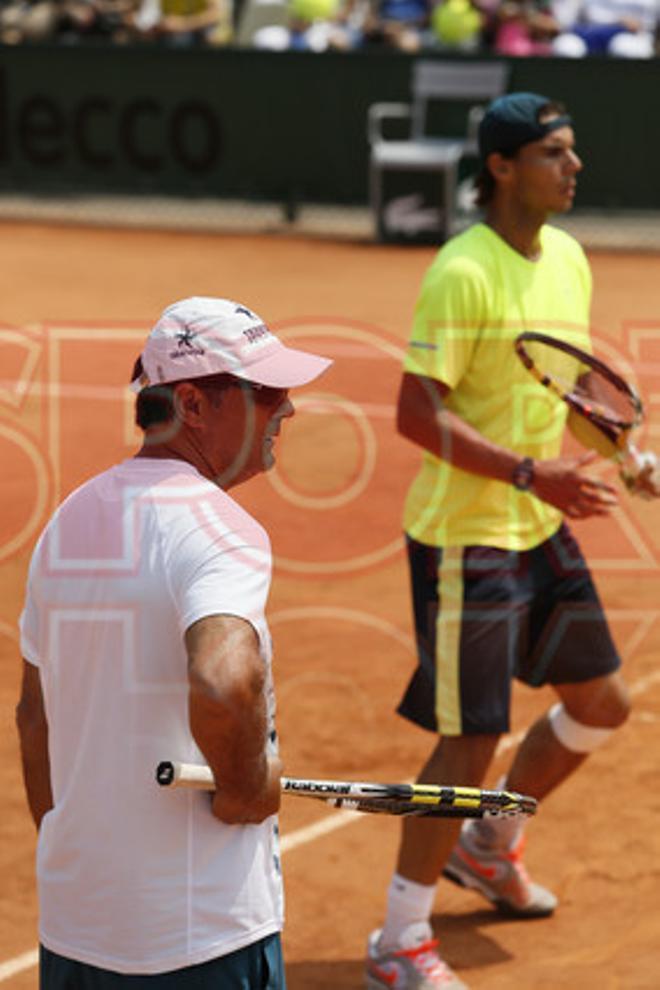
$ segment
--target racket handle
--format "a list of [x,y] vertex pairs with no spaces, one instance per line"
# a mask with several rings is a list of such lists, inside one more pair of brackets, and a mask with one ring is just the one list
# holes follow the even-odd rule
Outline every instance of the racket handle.
[[657,498],[660,494],[660,472],[658,468],[658,457],[650,451],[639,451],[633,444],[628,444],[626,451],[619,459],[620,469],[620,476],[628,489],[633,494],[648,499]]
[[156,779],[159,785],[173,787],[183,786],[206,790],[213,790],[215,785],[212,773],[208,766],[183,763],[173,763],[169,761],[163,761],[158,764],[156,775]]

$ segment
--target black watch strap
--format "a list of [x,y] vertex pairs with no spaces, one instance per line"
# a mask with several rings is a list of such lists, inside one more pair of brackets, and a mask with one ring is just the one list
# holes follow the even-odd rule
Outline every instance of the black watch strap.
[[532,488],[534,481],[534,463],[533,459],[529,457],[525,457],[517,464],[512,473],[511,480],[514,487],[523,492],[528,491]]

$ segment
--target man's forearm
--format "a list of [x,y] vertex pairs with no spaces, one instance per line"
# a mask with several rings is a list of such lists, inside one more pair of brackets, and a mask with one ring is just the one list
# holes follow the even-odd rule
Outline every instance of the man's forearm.
[[31,814],[38,829],[44,816],[53,806],[48,741],[48,727],[41,687],[39,671],[36,667],[24,660],[23,665],[23,675],[20,699],[16,709],[16,721],[19,737],[22,768],[27,798]]
[[229,824],[259,823],[279,810],[281,765],[277,757],[268,755],[266,702],[262,692],[230,692],[221,699],[200,685],[191,682],[189,709],[192,733],[212,769],[217,787],[212,803],[213,813],[223,822]]
[[[397,426],[402,434],[431,453],[458,468],[478,475],[507,483],[514,483],[514,469],[524,460],[520,454],[493,443],[444,404],[449,388],[436,380],[406,374],[403,379],[398,407]],[[617,503],[616,490],[606,482],[591,477],[586,470],[596,454],[590,453],[577,457],[561,457],[536,461],[533,466],[530,490],[535,496],[574,518],[586,518],[593,515],[607,515]]]
[[447,461],[457,468],[501,481],[510,481],[513,470],[521,459],[519,455],[490,441],[458,415],[446,407],[441,385],[432,381],[406,376],[403,383],[398,412],[397,425],[399,430],[405,437],[441,459]]
[[267,770],[266,762],[267,721],[265,700],[262,690],[231,689],[220,693],[201,678],[192,677],[189,698],[189,715],[192,734],[214,773],[216,780],[225,790],[244,794],[255,793],[261,787]]
[[435,413],[435,431],[437,438],[437,455],[450,462],[454,467],[500,481],[510,482],[514,469],[521,459],[519,454],[491,442],[459,416],[449,410],[445,409]]
[[23,717],[20,707],[17,712],[17,721],[19,733],[22,769],[28,804],[35,824],[38,829],[44,816],[53,806],[48,749],[48,735],[46,726]]
[[268,755],[268,719],[265,666],[260,655],[255,631],[247,621],[228,616],[214,616],[200,621],[187,632],[186,641],[189,658],[189,715],[192,734],[213,771],[217,786],[213,806],[215,814],[224,821],[233,823],[259,821],[276,811],[279,806],[279,760]]

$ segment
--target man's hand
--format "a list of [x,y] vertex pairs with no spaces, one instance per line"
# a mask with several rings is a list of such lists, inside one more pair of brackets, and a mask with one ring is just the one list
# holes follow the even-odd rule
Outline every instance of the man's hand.
[[280,806],[282,765],[278,756],[268,756],[265,762],[265,774],[263,787],[246,802],[245,798],[239,798],[234,794],[228,794],[220,785],[212,797],[212,808],[214,816],[226,824],[258,824],[278,812]]
[[628,490],[636,496],[649,500],[660,497],[660,466],[657,456],[651,452],[641,452],[633,449],[630,456],[621,467],[620,475]]
[[586,473],[583,469],[599,458],[595,452],[590,452],[577,457],[568,457],[534,462],[534,482],[532,491],[537,497],[561,510],[564,514],[573,519],[582,519],[591,517],[608,515],[618,503],[617,491],[613,486]]

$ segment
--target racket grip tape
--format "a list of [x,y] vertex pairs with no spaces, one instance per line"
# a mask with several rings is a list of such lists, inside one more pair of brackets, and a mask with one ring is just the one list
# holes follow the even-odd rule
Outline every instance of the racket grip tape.
[[160,786],[174,787],[183,786],[211,790],[215,788],[213,777],[209,767],[201,765],[177,763],[169,761],[162,761],[157,765],[156,780]]

